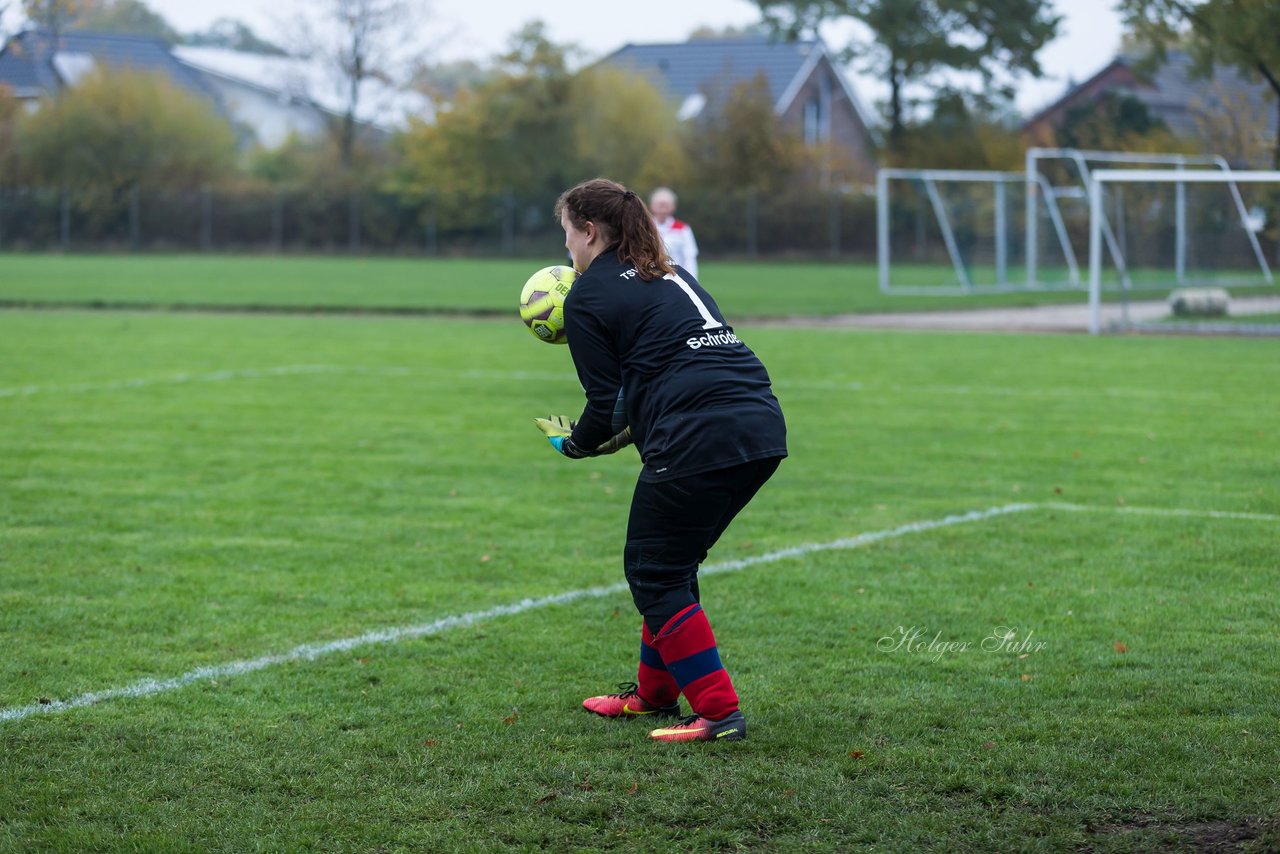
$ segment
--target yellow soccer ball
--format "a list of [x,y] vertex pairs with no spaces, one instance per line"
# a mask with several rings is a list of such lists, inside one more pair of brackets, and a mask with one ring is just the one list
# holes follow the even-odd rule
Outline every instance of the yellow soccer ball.
[[578,273],[567,265],[556,265],[541,269],[530,277],[521,291],[519,307],[521,319],[538,339],[548,343],[559,344],[567,343],[564,326],[564,302]]

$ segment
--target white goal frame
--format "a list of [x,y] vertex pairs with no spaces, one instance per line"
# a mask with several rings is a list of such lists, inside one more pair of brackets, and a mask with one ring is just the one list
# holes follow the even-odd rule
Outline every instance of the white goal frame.
[[[1232,171],[1228,162],[1219,155],[1106,151],[1031,147],[1026,151],[1026,171],[882,168],[876,173],[878,289],[885,294],[963,295],[1014,291],[1085,290],[1090,283],[1082,273],[1059,203],[1060,198],[1089,201],[1098,171],[1127,171],[1175,185],[1173,285],[1187,285],[1188,211],[1186,184],[1207,181],[1226,184],[1234,205],[1234,210],[1265,282],[1273,284],[1273,274],[1255,233],[1249,229],[1250,218],[1234,176],[1245,173]],[[947,252],[958,285],[906,286],[891,283],[890,199],[892,181],[915,181],[922,187]],[[973,283],[956,242],[952,223],[938,185],[948,183],[986,184],[992,188],[994,207],[995,285]],[[1007,187],[1021,183],[1024,189],[1025,277],[1021,284],[1008,278],[1010,235]],[[1040,282],[1040,211],[1043,204],[1054,239],[1068,270],[1065,282]],[[1131,281],[1126,258],[1104,208],[1100,215],[1089,212],[1089,223],[1098,223],[1106,250],[1116,267],[1123,291],[1152,287]],[[1075,179],[1059,186],[1052,183],[1041,166],[1047,161],[1060,161],[1074,168]],[[1104,164],[1106,169],[1091,168],[1091,164]]]
[[[1273,183],[1280,187],[1280,171],[1270,170],[1232,171],[1147,169],[1105,169],[1093,171],[1088,186],[1089,216],[1089,278],[1088,282],[1089,304],[1089,333],[1097,336],[1102,331],[1101,316],[1101,301],[1103,249],[1106,227],[1105,209],[1103,204],[1105,188],[1110,184],[1133,183],[1169,183],[1181,185],[1188,183],[1210,183],[1234,185],[1242,183]],[[1263,268],[1268,285],[1273,281],[1264,259]]]
[[[1007,277],[1008,257],[1008,208],[1006,188],[1008,184],[1022,184],[1027,181],[1023,173],[984,170],[921,169],[884,167],[877,171],[876,195],[877,211],[877,257],[879,290],[883,293],[907,294],[976,293],[1004,292],[1013,289]],[[924,188],[958,282],[959,288],[947,286],[917,288],[891,285],[890,202],[892,181],[918,180]],[[993,192],[996,283],[994,287],[974,285],[955,241],[949,215],[937,186],[938,181],[948,182],[990,184]],[[1065,229],[1060,219],[1054,219],[1060,241],[1067,241]],[[1041,175],[1040,180],[1047,193],[1048,185]]]
[[[1038,189],[1049,214],[1057,221],[1061,219],[1058,198],[1087,199],[1092,182],[1090,163],[1112,164],[1111,169],[1119,165],[1130,167],[1168,167],[1180,176],[1189,168],[1216,170],[1221,174],[1233,174],[1227,159],[1215,154],[1195,155],[1179,153],[1152,153],[1031,147],[1026,151],[1026,253],[1025,258],[1028,288],[1036,287],[1038,273]],[[1187,235],[1187,204],[1185,182],[1175,180],[1175,280],[1180,286],[1186,281]],[[1224,181],[1228,186],[1241,225],[1245,230],[1256,260],[1267,282],[1271,283],[1271,272],[1256,235],[1247,230],[1248,214],[1235,181]],[[1125,289],[1132,288],[1126,261],[1104,210],[1101,221],[1102,235]],[[1061,161],[1071,163],[1075,168],[1080,183],[1052,187],[1044,178],[1040,164],[1045,161]],[[1081,284],[1073,250],[1069,242],[1060,241],[1060,246],[1067,258],[1070,283]]]

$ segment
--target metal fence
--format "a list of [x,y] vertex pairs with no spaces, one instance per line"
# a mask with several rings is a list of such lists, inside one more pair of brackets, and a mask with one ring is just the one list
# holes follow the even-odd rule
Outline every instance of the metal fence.
[[[411,196],[376,192],[336,193],[330,190],[205,189],[179,191],[134,189],[108,196],[65,188],[25,188],[0,190],[0,249],[9,251],[280,252],[451,255],[535,256],[563,252],[563,234],[551,213],[555,199],[505,193],[488,196]],[[726,257],[744,256],[851,257],[868,260],[875,255],[874,201],[870,193],[793,190],[782,194],[683,192],[678,215],[692,225],[703,255]]]

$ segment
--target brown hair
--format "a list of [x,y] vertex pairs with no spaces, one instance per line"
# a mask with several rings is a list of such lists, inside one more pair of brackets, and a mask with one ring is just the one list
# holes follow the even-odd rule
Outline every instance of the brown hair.
[[595,178],[578,184],[561,194],[555,205],[555,216],[559,219],[563,211],[576,228],[583,229],[591,221],[600,230],[607,245],[618,243],[617,255],[621,261],[633,264],[640,277],[646,281],[674,272],[663,241],[643,200],[621,184],[604,178]]

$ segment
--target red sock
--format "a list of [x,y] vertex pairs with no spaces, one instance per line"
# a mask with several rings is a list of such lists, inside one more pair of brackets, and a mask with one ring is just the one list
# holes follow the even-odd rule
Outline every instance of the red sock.
[[679,612],[664,625],[654,640],[653,645],[659,652],[668,672],[688,700],[694,712],[700,716],[714,720],[720,719],[739,709],[739,700],[729,677],[720,660],[713,632],[700,604],[694,604]]
[[680,690],[675,680],[668,671],[660,655],[654,645],[654,638],[647,625],[643,625],[637,681],[640,698],[651,705],[660,706],[666,705],[678,699]]

